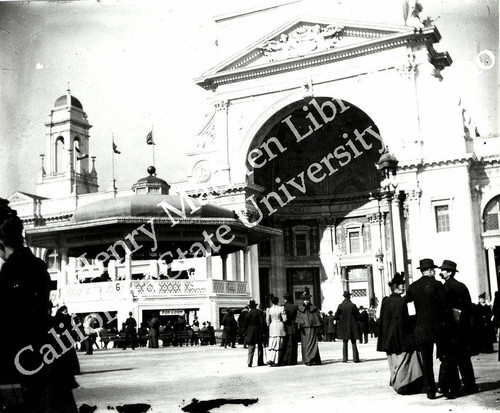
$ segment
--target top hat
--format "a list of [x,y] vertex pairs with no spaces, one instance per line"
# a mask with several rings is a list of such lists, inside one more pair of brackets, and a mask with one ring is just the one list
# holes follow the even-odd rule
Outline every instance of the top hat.
[[425,258],[420,260],[420,266],[416,268],[421,270],[421,271],[429,269],[437,268],[439,267],[435,265],[433,260],[428,258]]
[[402,272],[401,274],[396,272],[393,278],[388,284],[388,285],[392,287],[394,285],[401,285],[405,284],[404,274]]
[[343,297],[348,298],[352,297],[351,296],[351,293],[347,291],[344,291],[343,296]]
[[293,300],[292,299],[292,297],[291,293],[287,292],[283,295],[283,298],[289,301]]
[[250,300],[248,306],[253,309],[257,307],[257,305],[255,301],[256,300]]
[[328,314],[332,315],[330,314],[333,314],[333,312],[334,311],[330,310],[329,309]]
[[444,260],[442,264],[439,268],[443,270],[453,271],[458,272],[457,268],[456,270],[457,265],[456,263],[450,260]]

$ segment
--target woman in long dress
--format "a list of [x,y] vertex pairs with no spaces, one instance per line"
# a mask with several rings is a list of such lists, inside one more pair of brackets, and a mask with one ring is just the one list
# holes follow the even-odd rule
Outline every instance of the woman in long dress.
[[391,287],[392,292],[390,296],[383,299],[379,321],[379,332],[377,344],[377,351],[381,351],[386,352],[389,364],[390,372],[390,384],[398,394],[412,394],[420,392],[423,387],[422,361],[418,352],[412,349],[411,342],[412,320],[408,314],[408,310],[401,295],[403,294],[405,287],[405,282],[403,276],[397,273],[388,285]]
[[279,365],[280,354],[283,350],[283,342],[286,335],[286,329],[284,323],[287,319],[287,316],[284,307],[278,305],[279,299],[274,295],[271,300],[272,305],[266,312],[266,323],[269,328],[269,343],[268,347],[269,355],[268,363],[271,367]]

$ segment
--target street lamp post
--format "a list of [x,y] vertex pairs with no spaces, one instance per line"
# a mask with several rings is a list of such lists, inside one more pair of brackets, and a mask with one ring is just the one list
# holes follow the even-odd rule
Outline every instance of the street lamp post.
[[388,203],[388,209],[390,228],[392,268],[392,276],[396,270],[396,259],[395,244],[394,225],[392,205],[392,200],[398,184],[396,178],[396,174],[398,163],[399,162],[394,155],[391,155],[386,147],[384,152],[377,163],[377,167],[381,174],[381,180],[380,185],[381,189],[381,193]]

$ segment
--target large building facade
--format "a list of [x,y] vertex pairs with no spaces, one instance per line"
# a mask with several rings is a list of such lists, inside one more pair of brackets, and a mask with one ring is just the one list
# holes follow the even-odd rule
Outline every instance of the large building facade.
[[[269,28],[269,32],[194,80],[206,92],[213,111],[202,131],[194,137],[187,158],[187,180],[172,189],[235,211],[248,228],[263,226],[280,230],[257,245],[249,245],[220,264],[187,264],[197,268],[195,278],[220,280],[225,286],[203,290],[203,299],[213,294],[212,304],[184,305],[191,297],[164,289],[153,307],[132,294],[117,311],[122,315],[132,306],[141,319],[140,308],[174,313],[194,307],[216,323],[222,309],[242,306],[251,296],[266,307],[271,296],[292,292],[298,300],[306,286],[323,311],[334,310],[342,298],[342,291],[349,290],[358,305],[377,307],[388,291],[387,284],[395,272],[404,272],[410,282],[419,277],[418,263],[421,258],[450,259],[458,263],[461,279],[469,288],[473,297],[485,291],[490,296],[498,290],[500,257],[500,162],[498,137],[481,138],[460,103],[453,100],[444,86],[447,67],[453,62],[449,54],[435,49],[442,36],[431,21],[421,22],[416,10],[398,24],[372,24],[328,18],[296,17]],[[17,193],[10,197],[12,207],[21,210],[28,230],[70,220],[79,206],[104,198],[128,196],[132,191],[97,192],[97,173],[77,158],[89,150],[90,128],[80,102],[68,93],[66,100],[59,98],[47,124],[47,166],[42,165],[37,195]],[[45,258],[58,280],[58,302],[74,303],[80,312],[101,310],[88,305],[88,294],[106,295],[102,285],[93,292],[78,292],[80,298],[75,301],[61,285],[61,245],[60,249],[38,249],[37,254]],[[398,160],[395,174],[384,180],[381,176],[381,159]],[[69,118],[57,116],[59,105],[64,103]],[[78,265],[62,256],[63,265]],[[156,265],[144,261],[134,265],[150,267]],[[234,26],[226,26],[227,32],[234,35]],[[120,263],[113,272],[119,279]],[[64,153],[59,145],[69,142]]]

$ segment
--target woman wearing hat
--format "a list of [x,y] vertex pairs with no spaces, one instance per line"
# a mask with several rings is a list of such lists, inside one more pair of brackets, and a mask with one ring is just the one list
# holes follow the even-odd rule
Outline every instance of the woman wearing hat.
[[420,391],[423,387],[423,376],[421,364],[418,353],[411,348],[410,343],[410,334],[412,329],[410,317],[402,295],[405,288],[405,281],[403,276],[397,273],[389,283],[392,292],[389,297],[385,297],[382,301],[379,322],[379,331],[377,345],[377,351],[381,351],[386,352],[390,370],[390,384],[398,394],[411,394]]
[[311,297],[307,288],[306,289],[302,296],[303,304],[298,307],[296,323],[301,334],[302,361],[308,366],[315,364],[320,365],[321,361],[318,344],[318,329],[323,326],[323,323],[317,307],[313,306],[310,301]]

